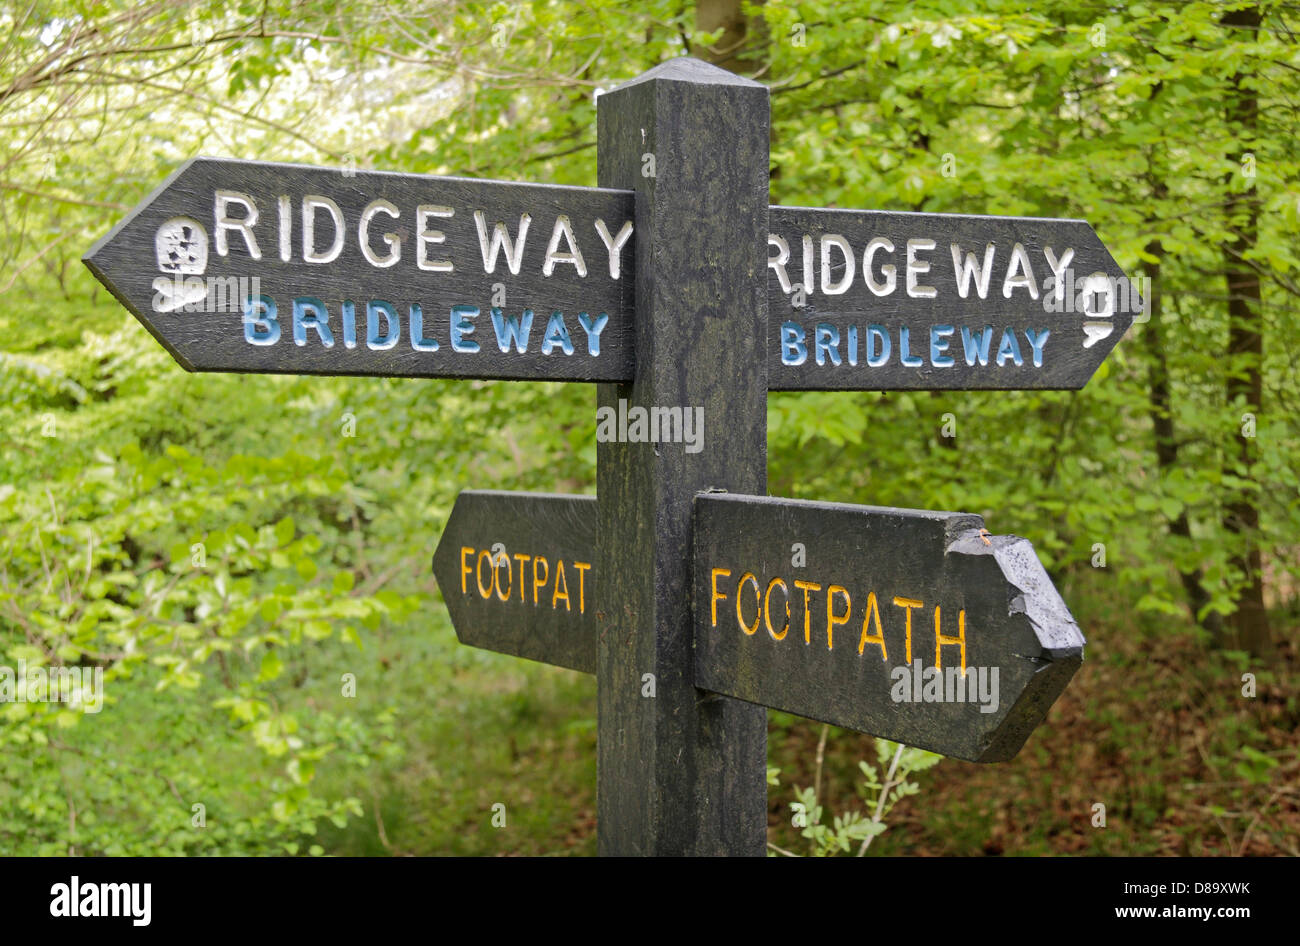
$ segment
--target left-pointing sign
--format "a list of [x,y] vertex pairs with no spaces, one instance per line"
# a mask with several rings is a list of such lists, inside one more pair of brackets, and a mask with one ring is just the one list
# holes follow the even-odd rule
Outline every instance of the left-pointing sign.
[[633,197],[630,192],[204,158],[188,161],[84,257],[92,272],[188,370],[310,374],[608,381],[632,379]]
[[433,558],[433,571],[447,605],[457,636],[461,643],[594,674],[598,639],[594,593],[597,512],[596,497],[500,491],[461,491]]

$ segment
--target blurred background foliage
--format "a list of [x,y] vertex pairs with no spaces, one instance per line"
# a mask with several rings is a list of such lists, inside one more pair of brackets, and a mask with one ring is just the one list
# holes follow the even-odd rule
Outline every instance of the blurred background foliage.
[[[1291,3],[835,2],[338,2],[2,2],[0,23],[0,662],[104,667],[106,706],[97,716],[49,703],[0,707],[0,854],[593,852],[594,682],[456,645],[428,561],[456,493],[465,487],[594,491],[594,389],[580,385],[187,375],[87,274],[79,256],[183,160],[197,154],[594,185],[597,94],[669,57],[694,54],[771,87],[773,203],[1087,218],[1127,272],[1153,278],[1153,305],[1082,392],[787,393],[769,398],[769,488],[773,495],[980,512],[994,531],[1029,535],[1086,629],[1091,660],[1017,762],[990,770],[944,761],[873,852],[1296,852],[1296,626],[1300,539],[1298,328],[1300,9]],[[772,712],[770,750],[786,785],[808,784],[817,726]],[[870,741],[835,731],[826,750],[827,804],[851,803]],[[772,838],[795,848],[785,788],[772,790]],[[489,827],[495,803],[507,805],[507,830]],[[1112,809],[1105,831],[1090,821],[1098,801]],[[1239,693],[1247,671],[1259,681],[1254,700]]]

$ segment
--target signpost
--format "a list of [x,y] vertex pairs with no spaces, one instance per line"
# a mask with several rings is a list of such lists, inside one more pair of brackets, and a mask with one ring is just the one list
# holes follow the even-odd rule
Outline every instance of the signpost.
[[1075,220],[773,207],[769,216],[769,369],[771,390],[1024,389],[1082,389],[1131,323],[1136,301],[1122,272],[1086,221]]
[[588,673],[595,673],[598,630],[595,597],[597,502],[595,497],[492,491],[461,491],[433,558],[433,569],[460,642],[466,644]]
[[[980,516],[704,492],[694,498],[694,683],[703,689],[972,761],[1005,761],[1015,755],[1082,662],[1083,637],[1026,539],[988,534]],[[460,642],[588,673],[596,673],[599,629],[594,607],[597,501],[592,497],[466,490],[458,498],[432,563]]]
[[979,516],[709,493],[696,499],[694,536],[695,678],[701,688],[971,761],[992,762],[1013,758],[1082,662],[1084,639],[1029,543],[1020,537],[988,535]]
[[[198,157],[186,163],[86,255],[87,266],[188,370],[275,373],[612,381],[633,381],[633,193],[621,190],[541,185],[314,167]],[[769,390],[1081,389],[1132,321],[1128,283],[1087,222],[1075,220],[768,207]]]
[[188,370],[587,381],[599,384],[597,497],[470,491],[461,493],[432,563],[461,642],[596,674],[598,693],[598,833],[601,854],[764,854],[766,822],[765,707],[774,707],[978,762],[1011,759],[1082,662],[1083,637],[1025,539],[989,535],[978,516],[766,498],[766,397],[769,390],[1081,388],[1123,334],[1140,304],[1092,229],[1082,221],[768,207],[769,102],[766,87],[686,57],[665,63],[599,98],[597,189],[199,159],[185,165],[86,255],[87,266]]
[[549,186],[228,160],[197,158],[186,163],[86,255],[87,266],[188,370],[372,376],[498,378],[591,381],[631,378],[632,195],[595,188]]

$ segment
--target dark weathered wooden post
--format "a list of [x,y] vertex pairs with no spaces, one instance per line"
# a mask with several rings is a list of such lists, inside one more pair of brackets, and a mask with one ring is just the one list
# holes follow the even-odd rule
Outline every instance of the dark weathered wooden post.
[[766,259],[769,152],[769,99],[766,87],[695,60],[681,58],[661,65],[598,99],[598,165],[600,186],[635,189],[635,380],[630,384],[599,384],[599,405],[703,409],[703,448],[690,453],[685,443],[598,442],[598,621],[598,847],[603,855],[765,854],[765,709],[701,691],[694,687],[691,534],[693,497],[710,487],[760,495],[766,492]]

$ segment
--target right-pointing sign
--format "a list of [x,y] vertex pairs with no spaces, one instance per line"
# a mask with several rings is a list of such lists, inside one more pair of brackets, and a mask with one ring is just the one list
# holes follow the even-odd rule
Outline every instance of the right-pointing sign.
[[1088,224],[1081,220],[775,207],[769,209],[769,390],[876,389],[1077,389],[1083,387],[1143,307],[1143,300]]
[[1026,539],[986,534],[980,516],[723,494],[700,494],[695,503],[694,582],[696,685],[722,694],[971,761],[992,762],[1013,758],[1082,662],[1084,638]]

